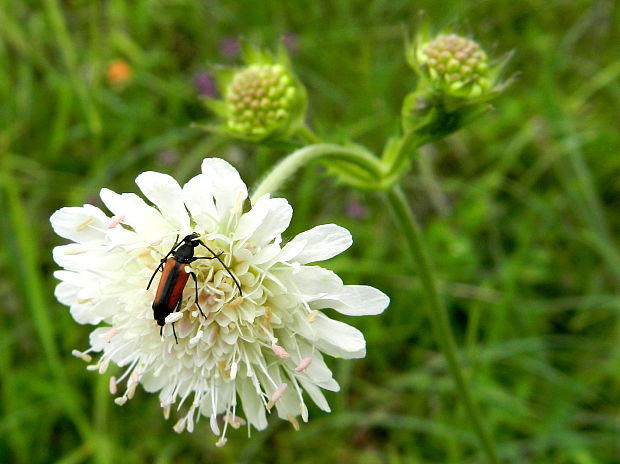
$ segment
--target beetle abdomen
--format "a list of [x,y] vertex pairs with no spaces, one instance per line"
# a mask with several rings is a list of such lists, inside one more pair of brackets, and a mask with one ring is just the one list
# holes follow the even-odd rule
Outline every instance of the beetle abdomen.
[[180,263],[173,257],[166,260],[158,286],[155,298],[152,305],[154,312],[154,317],[159,323],[163,321],[167,315],[174,311],[181,297],[190,274],[184,270],[188,264]]

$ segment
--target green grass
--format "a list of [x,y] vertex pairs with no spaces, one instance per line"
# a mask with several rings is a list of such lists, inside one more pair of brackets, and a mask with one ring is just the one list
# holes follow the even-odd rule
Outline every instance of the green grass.
[[[120,409],[107,392],[107,378],[88,371],[69,352],[86,347],[90,328],[77,325],[53,296],[51,247],[63,242],[52,232],[47,218],[60,206],[98,203],[99,188],[136,192],[135,175],[148,169],[171,173],[182,183],[197,173],[203,156],[221,156],[236,165],[250,186],[285,152],[231,143],[189,127],[191,122],[208,120],[193,85],[194,75],[216,62],[236,62],[219,51],[223,38],[242,36],[271,47],[286,31],[295,33],[294,67],[310,93],[310,123],[324,139],[336,142],[353,139],[377,151],[397,129],[401,102],[416,80],[404,62],[402,25],[414,28],[420,8],[432,24],[470,30],[487,50],[516,51],[508,69],[520,77],[495,103],[495,110],[463,131],[423,150],[423,159],[404,180],[407,195],[421,221],[473,391],[492,430],[503,463],[614,463],[619,457],[620,359],[620,232],[620,142],[618,112],[620,105],[620,9],[613,1],[445,2],[395,0],[320,2],[56,1],[4,0],[0,6],[0,364],[0,462],[251,463],[480,463],[485,462],[432,335],[416,271],[381,198],[335,186],[318,167],[306,168],[283,193],[296,209],[289,236],[321,223],[335,222],[352,230],[355,246],[330,264],[347,282],[372,284],[392,296],[392,306],[381,316],[346,320],[365,332],[369,354],[364,360],[331,362],[343,391],[327,395],[334,412],[310,411],[311,420],[296,433],[287,422],[273,420],[266,432],[231,431],[227,447],[218,450],[205,419],[193,434],[176,435],[161,415],[157,397],[142,392]],[[109,61],[124,58],[133,68],[134,78],[122,88],[109,85],[104,75]],[[362,219],[350,218],[345,211],[350,201],[361,202],[367,211]]]

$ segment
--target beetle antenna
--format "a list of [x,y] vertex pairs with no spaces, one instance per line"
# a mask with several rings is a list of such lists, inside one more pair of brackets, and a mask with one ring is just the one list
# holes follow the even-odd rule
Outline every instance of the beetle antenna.
[[233,274],[230,269],[223,261],[220,257],[221,253],[217,254],[202,241],[203,240],[198,239],[199,243],[207,249],[222,265],[226,270],[229,275],[234,282],[239,291],[240,296],[244,296],[243,295],[240,284],[236,277]]

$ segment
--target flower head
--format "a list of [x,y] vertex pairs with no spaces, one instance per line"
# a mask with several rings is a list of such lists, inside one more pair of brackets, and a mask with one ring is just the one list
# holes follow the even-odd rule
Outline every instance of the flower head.
[[205,99],[206,105],[222,118],[222,123],[218,126],[207,128],[213,131],[222,132],[232,137],[254,141],[273,139],[283,140],[295,134],[303,123],[306,106],[306,91],[293,73],[284,47],[280,47],[279,55],[275,56],[244,44],[243,52],[246,65],[238,68],[221,68],[215,71],[217,81],[223,100]]
[[500,75],[509,57],[498,63],[491,61],[480,45],[472,40],[453,33],[443,33],[431,38],[427,27],[421,27],[420,33],[406,47],[407,61],[418,75],[419,79],[416,89],[405,98],[402,110],[404,131],[416,131],[419,135],[419,143],[422,144],[445,136],[459,129],[490,109],[488,101],[496,97],[506,88],[510,81],[500,82]]
[[[325,411],[330,409],[320,389],[337,391],[339,387],[323,359],[324,354],[350,359],[365,356],[365,339],[357,329],[328,317],[323,311],[330,308],[347,315],[368,315],[382,312],[390,300],[381,292],[369,286],[345,285],[335,273],[310,263],[325,260],[347,249],[352,243],[348,230],[332,224],[317,226],[283,244],[281,236],[291,221],[292,209],[285,199],[264,195],[244,213],[247,189],[236,170],[222,159],[204,159],[201,173],[181,187],[170,175],[145,171],[135,181],[153,207],[133,193],[120,194],[102,188],[101,199],[114,216],[110,217],[93,205],[58,209],[50,219],[55,232],[74,243],[54,248],[54,259],[63,269],[54,274],[61,281],[56,288],[57,299],[68,306],[77,323],[99,325],[90,334],[90,349],[73,353],[90,363],[92,353],[102,353],[89,368],[104,374],[112,362],[121,368],[121,376],[110,378],[110,390],[119,406],[133,397],[139,384],[148,392],[157,392],[166,418],[172,406],[185,409],[173,430],[191,432],[198,417],[206,415],[220,446],[225,443],[226,429],[247,423],[260,430],[267,426],[267,413],[275,412],[298,428],[298,416],[307,421],[306,395]],[[150,277],[178,238],[195,233],[220,259],[199,259],[183,270],[196,274],[196,285],[189,278],[178,309],[167,317],[161,335],[151,307],[160,277],[155,276],[154,285],[146,289]]]
[[488,58],[484,50],[475,41],[453,34],[441,34],[416,50],[416,60],[424,71],[428,73],[430,80],[438,86],[444,88],[449,92],[457,95],[465,88],[468,95],[478,96],[490,88],[489,67]]

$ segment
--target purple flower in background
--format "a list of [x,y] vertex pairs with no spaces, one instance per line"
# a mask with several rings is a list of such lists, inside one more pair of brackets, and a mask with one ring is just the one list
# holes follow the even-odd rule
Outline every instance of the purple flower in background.
[[157,160],[159,164],[164,165],[172,165],[178,162],[180,158],[178,153],[174,150],[171,149],[167,149],[162,151],[157,154]]
[[298,47],[298,35],[291,31],[288,31],[283,34],[281,41],[289,52],[292,52],[297,51]]
[[354,200],[347,203],[346,210],[346,214],[350,217],[354,219],[361,219],[365,218],[367,214],[367,210],[365,206],[359,201]]
[[241,48],[240,42],[237,38],[233,37],[224,37],[219,43],[219,50],[221,55],[228,58],[236,58],[240,54]]
[[210,72],[203,71],[198,73],[194,77],[194,86],[199,94],[202,96],[211,97],[216,97],[217,93],[215,82],[213,76]]

